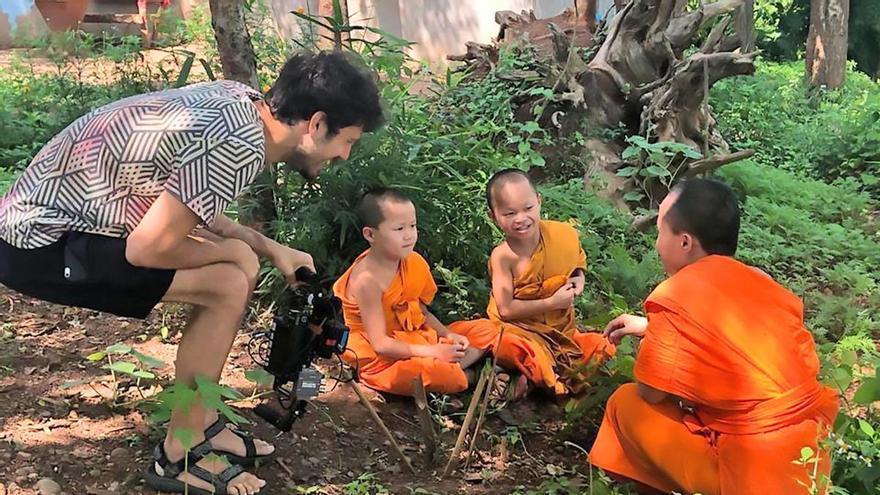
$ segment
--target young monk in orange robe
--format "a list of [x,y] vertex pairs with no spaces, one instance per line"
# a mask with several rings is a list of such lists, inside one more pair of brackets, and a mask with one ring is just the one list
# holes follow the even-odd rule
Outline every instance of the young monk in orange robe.
[[[605,416],[589,458],[593,464],[609,472],[663,492],[739,495],[743,494],[784,495],[810,493],[806,487],[815,481],[823,493],[822,480],[830,474],[830,456],[818,442],[832,425],[838,410],[837,394],[817,381],[819,362],[811,334],[804,326],[802,301],[765,274],[734,259],[739,229],[738,199],[728,187],[712,180],[696,179],[680,183],[661,204],[657,223],[659,232],[656,245],[668,277],[646,300],[647,319],[627,314],[611,322],[605,332],[617,343],[625,335],[643,336],[635,366],[636,384],[623,385],[608,401]],[[820,454],[818,462],[804,466],[795,464],[805,446]]]
[[487,184],[487,200],[491,216],[505,235],[505,240],[493,250],[489,262],[492,290],[487,312],[490,319],[502,324],[504,331],[500,346],[496,351],[498,361],[502,366],[519,370],[523,376],[513,384],[515,397],[522,396],[528,383],[543,387],[557,394],[564,394],[586,384],[581,370],[604,361],[614,353],[615,347],[600,333],[580,332],[575,321],[574,299],[582,294],[585,284],[586,258],[576,230],[570,224],[540,219],[541,201],[527,174],[514,168],[497,172]]
[[427,309],[437,290],[426,260],[412,250],[417,240],[416,215],[414,204],[401,193],[393,189],[382,188],[367,192],[357,210],[363,226],[363,234],[370,245],[334,285],[334,292],[343,302],[343,317],[351,332],[344,359],[358,367],[360,382],[374,389],[400,395],[412,395],[413,380],[420,375],[427,392],[452,393],[464,391],[475,376],[472,367],[484,354],[498,336],[498,327],[487,319],[453,323],[447,328]]

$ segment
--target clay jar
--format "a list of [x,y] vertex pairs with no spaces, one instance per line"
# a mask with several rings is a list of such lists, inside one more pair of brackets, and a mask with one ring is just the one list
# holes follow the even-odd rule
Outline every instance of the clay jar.
[[85,15],[89,5],[89,0],[35,0],[36,6],[52,31],[61,31],[76,28]]

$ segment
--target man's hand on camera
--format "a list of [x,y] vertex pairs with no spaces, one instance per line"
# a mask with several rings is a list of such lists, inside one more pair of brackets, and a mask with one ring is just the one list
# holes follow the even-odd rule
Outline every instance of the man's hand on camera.
[[297,281],[295,274],[296,270],[302,267],[307,267],[314,273],[315,268],[312,256],[307,253],[283,246],[278,246],[270,257],[270,261],[282,274],[290,285],[294,285]]

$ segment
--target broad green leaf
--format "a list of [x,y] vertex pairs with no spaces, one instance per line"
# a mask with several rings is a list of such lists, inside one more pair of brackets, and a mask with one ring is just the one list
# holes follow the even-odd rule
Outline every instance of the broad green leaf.
[[106,365],[101,368],[108,369],[117,372],[128,374],[133,374],[137,368],[135,364],[130,362],[121,361]]
[[616,171],[616,175],[623,177],[630,177],[635,175],[641,170],[637,167],[631,166],[627,166],[629,167],[624,167]]
[[138,378],[147,379],[153,379],[157,376],[156,375],[150,372],[142,370],[137,370],[132,373],[132,375]]
[[851,349],[848,349],[841,352],[841,362],[846,365],[851,367],[855,365],[858,361],[858,357],[857,352]]
[[650,176],[657,177],[662,177],[671,176],[671,173],[666,168],[656,165],[652,165],[648,167],[647,166],[646,170]]
[[626,160],[630,160],[639,156],[642,151],[642,149],[638,147],[634,146],[630,146],[625,149],[621,154],[621,159]]
[[863,405],[867,405],[880,400],[880,379],[872,378],[864,381],[855,394],[853,398],[854,402]]
[[106,352],[101,351],[90,354],[86,358],[86,359],[92,362],[97,362],[103,360],[106,356]]
[[272,384],[274,380],[273,376],[262,368],[257,368],[250,370],[246,371],[244,375],[246,379],[258,385],[267,386]]
[[532,156],[530,161],[532,165],[533,165],[537,167],[541,167],[545,166],[546,163],[544,157],[540,155],[536,154]]
[[871,424],[861,419],[859,421],[859,426],[862,432],[864,432],[868,436],[873,438],[875,434],[875,429]]
[[849,386],[853,378],[851,370],[845,366],[836,367],[832,372],[831,381],[830,385],[837,388],[842,391],[846,390]]
[[162,340],[167,340],[169,335],[169,329],[167,326],[163,326],[160,330],[160,336]]
[[194,433],[191,429],[179,428],[174,430],[172,436],[179,441],[180,441],[184,448],[187,451],[193,447],[193,443]]
[[688,146],[685,146],[683,150],[681,151],[682,155],[688,158],[695,159],[700,159],[704,156],[702,154]]
[[522,131],[530,134],[540,130],[540,127],[538,123],[534,121],[529,121],[522,125]]
[[189,78],[192,67],[195,60],[195,54],[189,54],[186,58],[182,66],[176,82],[173,87],[178,88],[184,86]]
[[526,142],[522,141],[518,143],[517,149],[520,154],[528,154],[531,150],[531,146]]
[[644,198],[644,194],[639,191],[631,191],[626,193],[622,198],[626,201],[635,202],[642,200]]
[[142,364],[148,368],[153,369],[159,369],[164,368],[166,363],[159,359],[139,352],[139,351],[132,349],[133,350],[129,353],[133,356]]
[[663,152],[659,151],[652,151],[648,153],[651,162],[656,165],[665,165],[667,162],[667,157]]
[[880,184],[880,177],[872,174],[866,173],[862,173],[860,176],[861,182],[866,186],[872,186]]
[[189,410],[194,402],[197,398],[197,394],[195,390],[179,383],[175,383],[170,387],[164,390],[160,393],[158,398],[162,409],[169,411],[180,410],[185,412]]
[[626,138],[626,141],[636,146],[643,147],[647,147],[651,145],[648,142],[643,136],[639,135],[633,135]]
[[117,343],[110,346],[106,348],[106,353],[115,354],[125,354],[129,353],[132,349],[131,347],[125,344],[121,343]]

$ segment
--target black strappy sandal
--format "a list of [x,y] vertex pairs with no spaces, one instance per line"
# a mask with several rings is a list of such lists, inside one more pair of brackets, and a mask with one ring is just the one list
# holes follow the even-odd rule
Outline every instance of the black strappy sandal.
[[[152,488],[161,492],[182,493],[187,492],[193,495],[229,495],[228,486],[231,481],[245,471],[241,465],[233,464],[220,473],[212,473],[197,465],[198,462],[214,452],[209,442],[205,441],[188,451],[187,456],[176,462],[170,461],[167,456],[161,443],[154,449],[154,463],[144,474],[145,482]],[[190,485],[176,478],[184,471],[213,486],[213,492]]]
[[227,458],[231,464],[250,467],[271,457],[276,452],[264,455],[257,455],[255,443],[252,437],[245,432],[227,423],[222,416],[204,431],[206,441],[210,441],[226,428],[242,440],[245,448],[245,456],[239,456],[229,452],[215,448],[212,449],[216,454],[221,455]]

